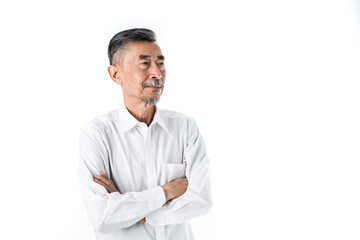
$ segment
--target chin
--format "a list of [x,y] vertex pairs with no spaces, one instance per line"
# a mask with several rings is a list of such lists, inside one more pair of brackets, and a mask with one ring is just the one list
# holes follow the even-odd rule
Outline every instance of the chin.
[[155,96],[157,97],[144,97],[140,99],[145,103],[149,105],[156,105],[160,100],[160,96]]

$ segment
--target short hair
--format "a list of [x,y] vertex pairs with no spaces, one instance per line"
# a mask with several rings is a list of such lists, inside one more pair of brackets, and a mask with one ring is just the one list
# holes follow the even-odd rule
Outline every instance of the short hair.
[[108,50],[108,56],[110,64],[111,66],[113,62],[113,60],[114,54],[120,49],[124,49],[127,44],[142,41],[155,42],[156,40],[156,36],[154,32],[152,30],[144,28],[133,28],[135,29],[130,29],[122,31],[118,33],[113,36],[109,43]]

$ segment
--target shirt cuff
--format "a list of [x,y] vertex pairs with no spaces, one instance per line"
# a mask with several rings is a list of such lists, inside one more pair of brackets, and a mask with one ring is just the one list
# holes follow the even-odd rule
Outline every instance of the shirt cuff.
[[165,193],[162,187],[161,186],[157,186],[157,187],[149,189],[148,191],[148,195],[149,209],[150,212],[160,208],[166,203],[166,200]]
[[146,223],[151,225],[153,226],[157,226],[166,225],[167,223],[165,216],[161,210],[159,215],[159,211],[154,211],[156,212],[150,213],[150,214],[146,216]]

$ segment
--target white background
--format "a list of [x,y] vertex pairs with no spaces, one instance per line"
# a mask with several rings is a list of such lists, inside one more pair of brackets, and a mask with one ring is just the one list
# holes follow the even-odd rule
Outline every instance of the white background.
[[121,89],[108,76],[107,44],[113,35],[122,30],[135,27],[149,27],[157,33],[158,41],[166,58],[167,82],[159,107],[183,112],[195,118],[205,140],[211,160],[213,203],[211,212],[192,221],[196,239],[242,239],[246,240],[281,239],[360,239],[360,150],[360,72],[360,1],[306,1],[222,1],[1,1],[0,6],[0,54],[1,58],[0,83],[1,122],[0,126],[1,162],[0,239],[95,239],[80,196],[77,181],[77,143],[80,127],[92,118],[117,108],[122,100]]

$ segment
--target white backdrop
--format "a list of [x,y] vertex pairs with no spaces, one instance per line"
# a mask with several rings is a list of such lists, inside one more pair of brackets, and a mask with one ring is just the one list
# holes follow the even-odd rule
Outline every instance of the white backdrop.
[[209,214],[193,220],[192,224],[197,239],[244,239],[248,240],[281,239],[359,239],[360,209],[360,150],[360,72],[360,1],[307,1],[44,1],[2,1],[0,5],[1,45],[0,97],[1,111],[0,137],[1,157],[0,239],[95,239],[80,196],[77,181],[77,144],[80,127],[92,118],[117,108],[122,98],[120,87],[111,81],[107,73],[107,46],[110,39],[117,32],[128,28],[145,27],[153,29],[157,34],[159,43],[166,58],[167,82],[159,107],[183,112],[195,118],[204,137],[211,161],[211,175],[213,195],[213,208]]

